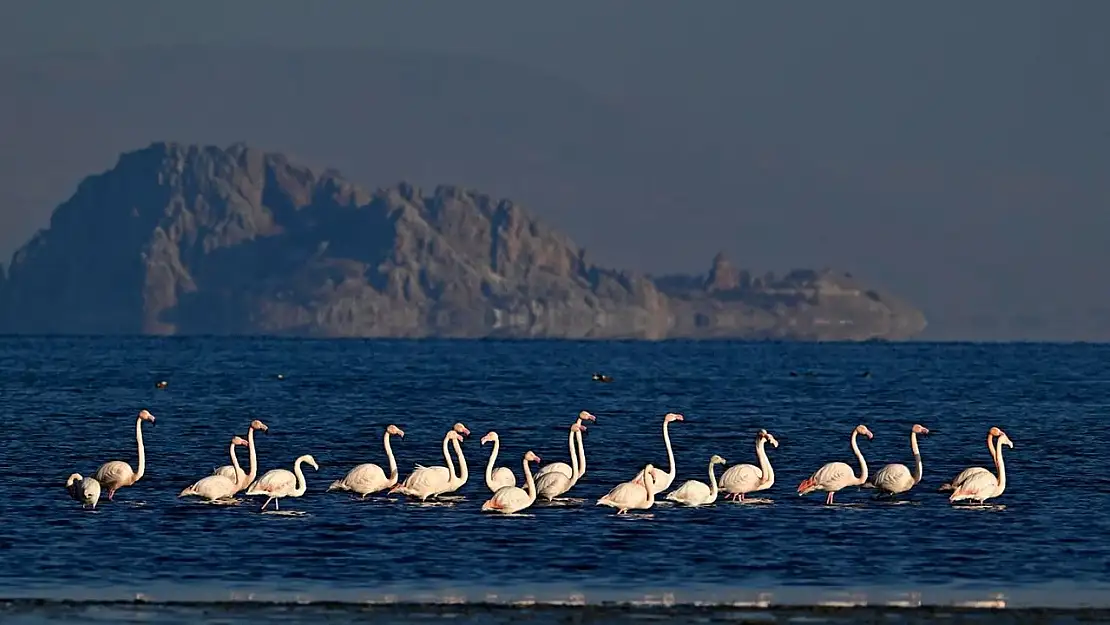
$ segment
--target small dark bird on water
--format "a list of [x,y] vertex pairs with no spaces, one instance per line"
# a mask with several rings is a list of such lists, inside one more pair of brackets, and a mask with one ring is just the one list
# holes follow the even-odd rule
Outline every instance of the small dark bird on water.
[[610,376],[599,373],[594,373],[592,377],[594,381],[606,383],[612,382],[612,377]]
[[156,388],[159,389],[164,389],[168,387],[168,382],[166,381],[160,381],[156,383]]

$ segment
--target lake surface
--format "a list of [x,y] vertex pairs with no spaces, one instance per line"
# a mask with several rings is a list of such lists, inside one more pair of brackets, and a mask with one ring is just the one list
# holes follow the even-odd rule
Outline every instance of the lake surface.
[[[8,474],[0,482],[0,596],[27,621],[84,605],[81,621],[98,602],[142,600],[147,606],[293,602],[339,606],[372,603],[714,605],[920,605],[1010,607],[1110,606],[1110,519],[1105,445],[1110,441],[1110,346],[1023,344],[802,344],[715,342],[328,341],[207,338],[0,338],[0,411],[6,427],[0,450]],[[776,435],[781,447],[768,449],[777,484],[759,495],[771,503],[723,502],[696,510],[665,505],[621,516],[593,502],[649,462],[667,468],[661,417],[670,410],[686,417],[669,428],[678,466],[674,488],[687,479],[707,480],[707,459],[716,452],[733,463],[755,463],[753,435],[761,427]],[[502,438],[498,466],[510,466],[521,481],[521,456],[531,448],[547,462],[568,461],[567,428],[583,408],[598,416],[584,436],[589,471],[562,505],[536,505],[517,517],[480,513],[489,493],[481,476],[491,448],[477,440],[492,429]],[[387,465],[381,443],[384,426],[396,423],[407,435],[393,442],[403,480],[415,463],[442,464],[442,435],[458,420],[473,432],[463,445],[470,479],[449,501],[427,504],[376,494],[364,500],[324,489],[361,461]],[[308,493],[283,500],[280,513],[258,511],[263,499],[240,496],[240,505],[217,506],[177,497],[180,490],[228,461],[227,443],[257,417],[271,428],[256,437],[260,469],[290,468],[297,455],[313,454],[321,469],[307,468]],[[873,472],[888,462],[910,463],[909,428],[919,422],[934,432],[921,440],[926,477],[903,503],[876,502],[869,490],[844,489],[828,507],[821,492],[799,498],[796,485],[827,461],[841,460],[855,467],[848,436],[862,422],[876,435],[859,443]],[[71,471],[91,475],[106,460],[136,461],[135,414],[144,407],[157,416],[156,427],[144,426],[148,468],[142,480],[89,512],[67,496],[63,482]],[[1006,430],[1015,447],[1005,450],[1008,484],[1005,494],[983,506],[953,506],[935,488],[967,466],[992,467],[984,437],[992,424]],[[596,370],[614,377],[608,385],[590,380]]]

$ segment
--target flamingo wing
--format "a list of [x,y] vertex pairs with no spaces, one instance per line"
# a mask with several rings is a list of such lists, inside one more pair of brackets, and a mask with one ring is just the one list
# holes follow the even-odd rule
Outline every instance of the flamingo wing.
[[509,468],[505,467],[498,467],[492,471],[492,476],[491,480],[495,486],[501,487],[508,486],[516,486],[516,481],[515,476]]
[[956,489],[949,498],[950,501],[956,501],[968,499],[981,501],[992,496],[997,489],[999,484],[997,477],[988,471],[984,471],[973,474],[960,485]]
[[565,475],[568,479],[573,477],[572,467],[566,463],[562,462],[553,462],[542,467],[535,473],[534,478],[538,478],[551,472],[557,472]]
[[688,480],[676,489],[667,494],[666,499],[669,500],[687,504],[701,503],[707,501],[711,495],[711,487],[697,480]]
[[432,490],[443,487],[450,481],[450,471],[445,467],[438,466],[434,467],[424,467],[415,471],[408,476],[403,484],[403,488],[407,490],[421,492],[427,490]]
[[571,480],[568,476],[556,471],[552,471],[535,480],[537,495],[546,499],[551,499],[566,492],[571,486]]
[[887,492],[896,493],[905,491],[913,486],[913,478],[909,469],[904,464],[888,464],[876,472],[871,482],[876,488]]
[[507,486],[501,488],[483,505],[483,509],[498,509],[517,510],[528,506],[530,502],[530,498],[527,492],[523,489],[513,486]]
[[247,473],[241,468],[237,470],[234,466],[229,464],[214,469],[212,475],[217,475],[225,477],[238,482],[242,480]]
[[375,491],[384,488],[389,481],[383,469],[378,465],[371,463],[364,463],[356,466],[350,470],[340,482],[344,484],[351,490],[361,494]]
[[834,489],[838,490],[856,479],[853,469],[845,463],[841,462],[831,462],[823,466],[814,473],[811,479],[817,487],[827,490]]
[[267,472],[252,484],[248,490],[247,494],[262,494],[273,495],[291,492],[296,488],[296,475],[290,471],[283,469],[274,469]]
[[230,478],[220,475],[212,475],[201,479],[190,488],[194,493],[206,499],[211,500],[233,496],[238,489],[237,484]]
[[642,483],[626,482],[615,487],[599,500],[599,503],[607,503],[608,505],[623,506],[633,505],[647,500],[647,496]]
[[125,483],[130,480],[134,474],[132,469],[126,462],[120,461],[110,461],[100,466],[92,477],[102,484],[111,486]]
[[737,493],[747,493],[754,489],[759,483],[763,476],[762,470],[757,466],[749,464],[733,465],[724,472],[719,480],[719,488],[728,492]]

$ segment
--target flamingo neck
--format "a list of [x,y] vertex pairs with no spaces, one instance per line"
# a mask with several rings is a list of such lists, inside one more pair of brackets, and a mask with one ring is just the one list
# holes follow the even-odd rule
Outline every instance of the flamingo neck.
[[488,488],[490,488],[493,492],[497,490],[493,482],[492,475],[496,457],[497,457],[499,450],[499,438],[495,438],[493,442],[493,447],[485,471],[485,480]]
[[987,447],[993,461],[997,462],[997,455],[994,443],[994,438],[992,434],[988,431],[987,435],[986,440]]
[[670,467],[668,474],[673,482],[676,473],[675,461],[671,441],[669,437],[669,421],[664,419],[663,428],[663,436],[667,453],[668,462]]
[[996,497],[1000,495],[1005,491],[1006,485],[1006,477],[1005,466],[1003,458],[1002,444],[1001,437],[999,437],[996,442],[995,462],[998,473],[998,486],[995,495]]
[[861,475],[856,481],[857,484],[863,484],[868,479],[868,467],[863,455],[858,446],[857,442],[858,432],[854,430],[851,439],[851,448],[859,461],[861,468]]
[[530,465],[529,461],[526,457],[523,461],[523,469],[525,476],[525,483],[526,481],[525,489],[528,495],[530,501],[529,505],[535,502],[537,495],[536,487],[533,475],[529,465]]
[[[244,477],[244,481],[241,488],[244,488],[248,485],[253,482],[256,476],[257,468],[257,463],[256,450],[254,440],[255,428],[249,428],[248,435],[249,465],[249,473]],[[238,476],[238,467],[236,473]]]
[[775,478],[773,469],[770,462],[765,449],[766,440],[761,437],[756,443],[756,452],[762,473],[762,478],[759,484],[760,490],[770,488],[774,483]]
[[450,433],[444,437],[442,444],[442,450],[449,473],[449,480],[455,480],[455,471],[453,462],[450,454],[448,445],[449,443]]
[[387,457],[390,472],[389,479],[387,486],[392,486],[397,483],[399,476],[396,460],[391,448],[390,439],[390,434],[387,430],[383,438],[383,443]]
[[235,446],[236,447],[234,442],[230,444],[229,452],[231,459],[231,463],[235,471],[237,477],[242,469],[237,459]]
[[577,481],[580,469],[576,447],[575,431],[571,430],[568,434],[568,446],[570,454],[571,466],[571,478],[572,484]]
[[710,499],[715,500],[718,495],[718,483],[715,474],[715,463],[711,461],[708,468],[710,483]]
[[462,452],[461,446],[457,439],[453,439],[452,442],[455,452],[458,456],[460,470],[460,474],[456,481],[460,486],[466,483],[468,476],[468,467]]
[[291,496],[297,497],[302,496],[305,492],[307,487],[305,477],[301,468],[304,461],[304,457],[300,457],[295,461],[294,468],[294,472],[296,479],[296,487]]
[[138,463],[137,470],[134,474],[131,481],[132,484],[142,478],[145,472],[145,452],[142,431],[142,420],[140,417],[136,422],[136,437],[138,452]]
[[915,461],[915,472],[913,478],[915,485],[921,481],[923,474],[923,467],[922,460],[918,444],[917,431],[911,431],[911,448]]
[[586,459],[584,451],[583,438],[581,432],[579,431],[575,433],[578,449],[578,468],[576,476],[572,482],[576,483],[586,472]]

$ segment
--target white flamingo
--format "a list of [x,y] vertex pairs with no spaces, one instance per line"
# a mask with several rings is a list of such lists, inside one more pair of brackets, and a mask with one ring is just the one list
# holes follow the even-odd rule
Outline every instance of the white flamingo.
[[82,508],[89,506],[94,510],[100,497],[101,491],[101,485],[97,480],[91,477],[86,478],[77,473],[73,473],[68,478],[66,484],[66,488],[71,498],[82,503]]
[[334,481],[328,488],[326,492],[339,491],[349,491],[357,493],[364,498],[370,494],[389,488],[397,484],[399,477],[397,464],[390,443],[390,436],[394,435],[403,438],[405,433],[395,425],[389,424],[385,430],[383,438],[383,444],[387,458],[390,472],[388,478],[380,466],[373,463],[360,464],[351,469],[342,479]]
[[[964,470],[960,473],[951,481],[943,484],[938,488],[938,492],[953,491],[974,475],[981,472],[989,472],[988,469],[981,467],[971,467]],[[996,453],[994,443],[994,437],[1002,436],[1002,431],[997,427],[991,427],[987,434],[986,442],[992,461],[996,463]]]
[[254,431],[268,432],[268,426],[259,420],[253,420],[249,425],[247,438],[250,462],[250,470],[249,474],[243,471],[237,462],[230,465],[224,465],[213,470],[213,475],[221,475],[237,482],[237,492],[246,488],[254,479],[256,475],[256,449],[254,441]]
[[537,495],[535,481],[528,462],[540,463],[540,457],[530,450],[523,456],[523,469],[525,477],[525,490],[512,485],[499,488],[490,499],[485,502],[480,510],[498,512],[504,514],[513,514],[529,507],[535,502]]
[[656,491],[653,484],[656,473],[653,466],[648,464],[640,474],[646,476],[646,480],[625,482],[616,486],[605,495],[597,500],[596,505],[602,505],[618,509],[617,515],[624,514],[631,509],[648,509],[654,505]]
[[922,425],[914,424],[911,429],[911,449],[915,462],[915,470],[913,475],[904,464],[897,463],[887,464],[876,472],[870,483],[865,485],[879,490],[881,494],[886,494],[892,496],[906,492],[921,481],[923,472],[923,465],[918,443],[918,435],[928,435],[929,430]]
[[[651,468],[654,473],[653,488],[656,494],[670,487],[676,475],[676,469],[675,460],[668,430],[669,423],[676,421],[684,421],[684,415],[676,413],[667,413],[664,418],[662,428],[663,436],[670,468],[669,472],[664,473],[660,468],[655,467]],[[640,471],[632,481],[637,483],[642,482],[643,476],[643,471]]]
[[[572,478],[558,470],[550,471],[536,479],[537,495],[549,501],[570,490],[581,478],[585,472],[585,456],[582,444],[582,433],[587,427],[577,422],[570,426],[569,445],[571,450],[572,470]],[[578,453],[575,454],[575,444],[577,440]]]
[[494,468],[495,461],[499,451],[499,435],[494,431],[490,431],[480,439],[480,444],[484,446],[486,442],[493,441],[493,447],[485,471],[485,482],[487,486],[491,491],[496,493],[500,488],[508,486],[515,486],[515,477],[511,470],[507,467],[502,467]]
[[[562,473],[569,479],[574,477],[575,472],[571,466],[563,462],[552,462],[540,468],[535,475],[537,481],[549,472],[556,471]],[[584,410],[579,413],[576,423],[581,426],[584,421],[596,422],[596,417],[587,411]],[[584,448],[580,454],[580,472],[579,479],[585,472]],[[572,461],[575,456],[575,451],[572,446],[570,450],[570,454]],[[582,442],[580,436],[577,441],[581,450]]]
[[133,471],[130,465],[123,461],[110,461],[103,464],[96,470],[93,477],[104,487],[108,489],[108,500],[112,501],[116,491],[121,488],[131,486],[142,478],[145,472],[145,452],[141,425],[145,420],[155,425],[155,416],[144,409],[139,412],[136,420],[135,433],[138,451],[138,462],[137,471]]
[[[428,497],[454,491],[468,479],[468,469],[459,444],[464,435],[469,435],[469,431],[462,423],[456,423],[443,439],[442,450],[447,466],[426,467],[418,464],[404,482],[391,488],[389,493],[398,493],[425,501]],[[461,474],[457,477],[454,472],[454,466],[448,448],[448,443],[452,444],[460,460]]]
[[727,469],[722,475],[719,482],[720,489],[726,493],[725,498],[743,502],[746,494],[766,490],[774,484],[775,474],[766,453],[765,444],[769,442],[776,448],[780,445],[773,435],[764,429],[760,429],[755,439],[756,454],[759,466],[748,464],[735,465]]
[[[177,497],[196,496],[211,501],[233,497],[239,491],[239,483],[231,478],[224,475],[209,475],[181,491]],[[229,451],[234,468],[240,471],[235,452],[235,446],[248,446],[248,442],[239,436],[235,436],[231,441]]]
[[301,465],[307,463],[315,470],[319,469],[318,464],[311,455],[302,455],[295,460],[293,472],[283,469],[274,469],[265,473],[255,482],[248,487],[245,495],[252,496],[266,496],[267,499],[259,510],[263,512],[271,500],[275,503],[275,510],[279,510],[279,499],[285,497],[300,497],[305,493],[307,486]]
[[719,487],[715,474],[715,465],[728,462],[723,458],[715,454],[710,458],[708,468],[710,486],[697,480],[688,480],[676,489],[670,492],[665,498],[683,505],[693,507],[715,503],[718,496]]
[[869,439],[873,439],[873,434],[866,426],[861,424],[854,429],[851,436],[851,447],[861,465],[861,475],[857,478],[850,466],[842,462],[831,462],[824,465],[808,478],[800,483],[797,490],[799,495],[804,495],[817,490],[822,490],[827,492],[826,504],[832,504],[835,493],[847,486],[858,486],[866,482],[868,475],[868,468],[865,460],[857,444],[857,436],[862,433]]
[[1003,444],[1013,449],[1013,444],[1006,433],[1002,432],[998,435],[995,445],[995,459],[996,469],[998,473],[997,477],[988,471],[975,473],[956,488],[949,498],[950,502],[966,500],[982,503],[988,499],[1001,496],[1006,488],[1006,475],[1002,449]]

